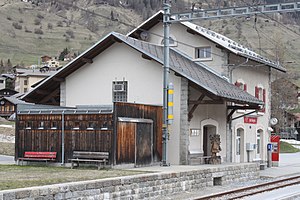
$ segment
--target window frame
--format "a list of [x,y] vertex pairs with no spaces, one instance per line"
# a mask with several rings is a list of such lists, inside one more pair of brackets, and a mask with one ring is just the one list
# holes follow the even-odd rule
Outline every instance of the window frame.
[[[124,81],[113,81],[112,84],[112,101],[115,102],[127,102],[128,100],[128,81],[122,80]],[[123,90],[121,91],[117,91],[114,89],[116,84],[117,85],[119,84],[123,84]]]
[[[200,61],[207,60],[212,60],[212,47],[210,46],[200,46],[202,47],[197,47],[195,48],[195,52],[194,57],[195,55],[195,60],[202,60]],[[203,55],[203,56],[200,55],[204,54]],[[207,55],[208,54],[210,55]]]

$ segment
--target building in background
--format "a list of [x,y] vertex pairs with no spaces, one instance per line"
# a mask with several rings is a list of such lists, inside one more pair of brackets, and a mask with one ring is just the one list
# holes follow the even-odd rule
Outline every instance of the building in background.
[[20,93],[25,93],[31,90],[31,86],[47,77],[48,77],[55,73],[55,71],[47,70],[34,69],[20,68],[16,68],[15,71],[15,91],[19,92]]

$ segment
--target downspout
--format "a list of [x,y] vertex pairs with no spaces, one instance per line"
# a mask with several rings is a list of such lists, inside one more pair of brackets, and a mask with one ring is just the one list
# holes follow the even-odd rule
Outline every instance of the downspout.
[[65,136],[64,131],[64,110],[62,113],[62,127],[61,128],[62,134],[61,138],[62,136],[62,149],[61,147],[62,150],[61,160],[62,159],[61,165],[64,165],[65,153],[64,138],[64,134]]

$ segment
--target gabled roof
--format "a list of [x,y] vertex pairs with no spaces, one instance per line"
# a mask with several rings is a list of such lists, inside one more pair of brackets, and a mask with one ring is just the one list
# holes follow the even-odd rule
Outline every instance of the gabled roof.
[[[181,24],[190,29],[194,32],[221,46],[226,49],[233,53],[257,62],[264,64],[282,72],[286,72],[286,69],[283,67],[277,62],[271,60],[258,54],[246,47],[230,39],[225,36],[190,22],[180,22]],[[157,24],[162,21],[163,15],[163,11],[159,11],[150,18],[144,22],[136,28],[127,34],[127,36],[130,36],[135,38],[139,38],[141,36],[139,36],[141,32],[146,31],[150,29]]]
[[[37,102],[45,97],[45,92],[38,92],[38,90],[51,92],[59,88],[60,84],[58,80],[63,79],[85,64],[87,60],[91,60],[111,45],[117,42],[122,42],[126,44],[130,47],[140,52],[148,58],[153,60],[163,65],[163,47],[158,45],[148,43],[116,33],[111,33],[75,59],[60,70],[54,75],[48,78],[41,83],[34,89],[30,91],[21,98],[23,99]],[[263,104],[263,102],[237,87],[227,82],[226,80],[206,69],[207,66],[193,62],[189,57],[172,48],[170,50],[170,66],[171,70],[184,77],[209,93],[233,102],[252,104]]]

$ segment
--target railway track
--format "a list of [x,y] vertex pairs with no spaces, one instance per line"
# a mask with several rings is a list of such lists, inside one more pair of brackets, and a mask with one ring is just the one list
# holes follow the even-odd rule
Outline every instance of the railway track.
[[245,197],[250,196],[257,194],[274,190],[289,186],[300,184],[300,176],[295,176],[291,177],[278,180],[273,181],[269,181],[265,183],[255,185],[241,188],[224,192],[219,193],[202,197],[198,198],[195,198],[195,200],[216,200],[227,199],[225,200],[234,199],[241,199]]

